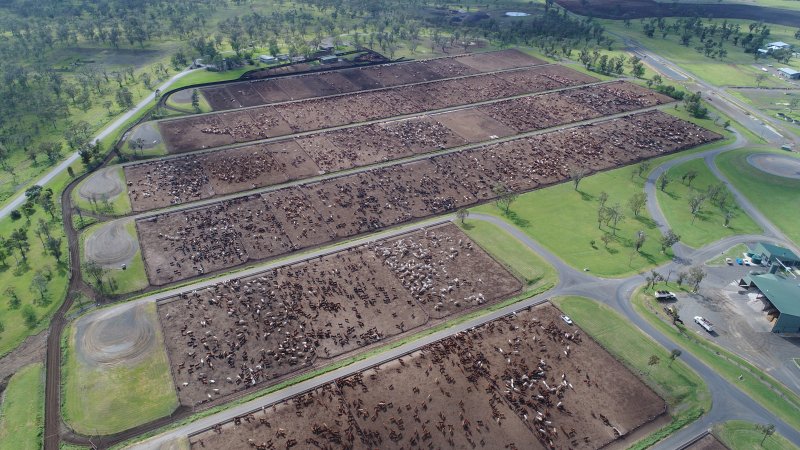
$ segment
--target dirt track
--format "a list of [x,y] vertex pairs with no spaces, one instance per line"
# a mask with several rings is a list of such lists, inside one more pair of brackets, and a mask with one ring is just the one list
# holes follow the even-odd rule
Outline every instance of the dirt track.
[[89,367],[100,367],[134,363],[142,357],[147,356],[153,347],[162,344],[155,339],[155,324],[147,316],[144,303],[123,308],[116,308],[109,310],[102,310],[85,315],[76,322],[76,343],[75,350],[78,358]]
[[106,223],[88,237],[85,241],[84,249],[86,259],[93,261],[107,268],[118,268],[123,264],[128,264],[135,255],[139,248],[137,239],[130,235],[126,229],[126,224],[130,223],[130,219],[121,219]]
[[83,199],[97,201],[108,200],[117,195],[123,192],[124,187],[117,172],[119,168],[115,166],[111,166],[98,170],[85,180],[79,187],[78,192]]
[[760,153],[747,156],[747,162],[755,168],[767,173],[781,177],[796,179],[800,179],[800,159],[784,155],[779,155],[767,153]]

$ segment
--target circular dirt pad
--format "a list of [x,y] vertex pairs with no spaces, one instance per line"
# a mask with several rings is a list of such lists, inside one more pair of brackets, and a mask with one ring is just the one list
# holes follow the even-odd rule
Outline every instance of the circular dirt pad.
[[90,366],[103,366],[133,363],[149,353],[156,346],[155,325],[152,315],[146,310],[147,304],[140,303],[128,306],[99,311],[85,316],[76,323],[76,352],[81,361]]
[[155,147],[163,141],[160,133],[152,123],[147,122],[140,125],[133,129],[127,140],[129,144],[136,139],[142,139],[142,149],[150,149]]
[[193,90],[191,89],[184,89],[171,94],[169,99],[173,102],[179,104],[190,104]]
[[117,172],[118,167],[107,167],[96,172],[86,179],[79,187],[79,195],[86,200],[96,200],[100,201],[104,199],[108,200],[123,192],[122,182]]
[[800,158],[794,158],[790,156],[766,153],[748,155],[747,162],[756,168],[760,170],[777,176],[796,179],[800,179]]
[[128,264],[135,255],[138,250],[138,242],[125,228],[130,219],[122,219],[107,223],[99,228],[85,240],[84,251],[87,259],[93,261],[106,268],[118,268],[123,264]]

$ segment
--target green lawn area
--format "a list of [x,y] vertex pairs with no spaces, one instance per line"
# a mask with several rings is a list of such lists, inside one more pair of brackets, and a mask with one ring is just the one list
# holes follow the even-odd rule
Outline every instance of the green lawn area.
[[123,192],[104,201],[100,200],[95,203],[83,198],[79,193],[80,187],[92,177],[90,176],[83,180],[75,187],[71,193],[71,198],[74,206],[80,207],[83,211],[92,211],[104,214],[119,215],[129,214],[132,210],[129,198],[127,194],[126,181],[123,168],[121,166],[116,168],[116,174],[119,178],[120,185],[123,186]]
[[4,449],[25,450],[37,450],[42,447],[44,396],[44,372],[42,363],[36,363],[24,367],[12,376],[6,389],[3,393],[0,409],[0,448]]
[[[645,179],[635,174],[636,166],[630,166],[592,175],[582,180],[577,192],[571,183],[565,183],[520,195],[511,206],[509,214],[505,214],[494,203],[486,204],[473,209],[478,212],[494,215],[511,222],[569,264],[578,269],[588,268],[595,275],[609,277],[621,277],[666,262],[671,256],[661,253],[659,242],[660,232],[645,210],[636,218],[626,205],[628,201],[636,192],[642,192]],[[604,224],[598,228],[599,194],[604,191],[609,195],[608,206],[620,203],[626,218],[618,223],[616,233],[611,227]],[[645,232],[647,238],[640,253],[633,252],[635,235],[640,230]],[[611,240],[607,248],[600,238],[606,234],[611,235]],[[652,168],[665,161],[663,157],[652,161]]]
[[706,262],[706,265],[711,266],[724,266],[728,264],[725,261],[726,258],[730,258],[734,260],[734,262],[736,258],[741,258],[743,253],[748,251],[747,245],[742,244],[737,244],[726,251],[719,256],[712,259]]
[[[177,396],[174,389],[165,349],[161,343],[163,339],[160,329],[156,324],[155,346],[149,354],[132,364],[120,364],[92,367],[77,357],[75,349],[76,341],[76,327],[70,326],[65,333],[67,341],[63,366],[62,413],[65,421],[78,433],[89,434],[110,434],[122,431],[170,414],[178,405]],[[156,303],[148,303],[145,307],[150,320],[157,324]]]
[[[637,20],[631,21],[631,26],[627,29],[622,21],[600,20],[610,32],[634,38],[645,47],[710,83],[719,86],[756,86],[756,75],[764,73],[752,65],[764,66],[771,64],[800,68],[800,61],[793,58],[787,66],[771,58],[763,58],[757,61],[752,54],[745,53],[741,47],[735,46],[729,40],[725,47],[729,54],[722,60],[707,57],[695,50],[700,38],[694,36],[688,47],[680,44],[680,36],[672,31],[665,40],[657,29],[653,38],[649,38],[642,32],[642,24]],[[796,45],[800,44],[794,37],[796,28],[771,24],[769,41],[782,41]],[[764,87],[787,87],[791,85],[776,77],[770,76],[760,85]],[[752,21],[727,19],[728,23],[740,24],[745,33]],[[624,44],[617,38],[613,48],[621,48]],[[667,23],[672,24],[675,19],[668,18]],[[717,19],[716,23],[721,24],[723,19]]]
[[722,424],[717,424],[714,428],[713,434],[721,441],[732,450],[746,450],[758,448],[762,448],[766,450],[795,450],[799,448],[784,437],[777,433],[765,438],[764,434],[756,428],[756,424],[743,421],[729,421]]
[[[672,180],[663,191],[657,189],[658,202],[667,220],[674,231],[681,236],[682,242],[691,247],[698,248],[728,236],[740,234],[758,234],[761,230],[738,206],[727,188],[723,185],[722,190],[727,199],[725,207],[734,214],[728,226],[724,226],[725,220],[723,211],[710,199],[705,199],[697,215],[693,217],[689,203],[694,198],[707,195],[709,187],[722,184],[712,173],[702,158],[683,163],[672,168],[666,174]],[[696,179],[683,181],[683,177],[691,173],[696,174]]]
[[800,245],[800,229],[797,225],[800,221],[800,180],[776,176],[759,171],[750,165],[746,160],[747,156],[754,153],[771,153],[798,158],[797,154],[778,150],[743,149],[721,154],[715,159],[719,168],[744,196],[760,210],[767,218],[784,232],[791,240]]
[[[770,90],[766,89],[745,91],[728,89],[728,92],[744,102],[757,108],[767,115],[773,117],[782,122],[784,126],[796,133],[800,134],[800,124],[787,122],[784,117],[790,117],[797,121],[800,121],[800,109],[789,110],[790,101],[795,98],[800,97],[800,90],[787,91],[781,90]],[[783,114],[783,117],[777,115],[779,113]]]
[[467,219],[463,225],[459,224],[469,237],[496,259],[502,263],[513,273],[525,282],[527,291],[544,285],[556,286],[558,280],[558,275],[554,268],[526,246],[502,229],[491,223],[478,220],[471,220]]
[[[191,102],[185,103],[181,103],[174,101],[173,97],[171,94],[164,103],[169,107],[179,110],[184,113],[191,114],[196,112],[192,106]],[[202,91],[198,91],[198,108],[200,113],[213,111],[213,109],[206,98]]]
[[[684,363],[678,359],[670,363],[670,350],[664,348],[643,333],[612,309],[594,300],[581,297],[558,297],[551,300],[555,305],[574,320],[576,324],[631,370],[637,374],[669,404],[673,422],[634,446],[643,449],[696,419],[711,407],[711,397],[703,380]],[[655,366],[647,365],[652,354],[660,357],[661,363]]]
[[[134,292],[145,288],[149,285],[140,248],[136,253],[130,263],[127,264],[126,271],[119,268],[112,268],[108,270],[104,283],[110,283],[114,287],[113,294],[124,294]],[[84,247],[86,239],[92,234],[109,222],[104,222],[92,225],[80,234],[80,247],[82,254],[81,261],[85,262]],[[134,239],[138,240],[135,224],[134,220],[130,220],[125,223],[125,229]],[[84,280],[94,285],[95,281],[84,272],[83,274]]]
[[[800,398],[782,384],[748,362],[708,340],[699,333],[673,326],[651,292],[640,288],[633,293],[632,303],[635,310],[650,323],[686,351],[690,352],[699,359],[712,368],[720,375],[791,426],[800,429],[800,415],[796,414],[800,407]],[[658,285],[656,289],[682,290],[671,282],[668,286]]]

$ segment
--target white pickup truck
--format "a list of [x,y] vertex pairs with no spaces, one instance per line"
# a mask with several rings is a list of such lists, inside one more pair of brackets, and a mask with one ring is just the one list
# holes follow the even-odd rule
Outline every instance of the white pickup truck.
[[663,290],[658,290],[660,291],[656,291],[655,298],[660,301],[667,300],[674,300],[676,299],[676,295],[672,292]]
[[694,316],[694,321],[708,332],[711,333],[713,332],[713,325],[711,322],[704,318],[700,316]]

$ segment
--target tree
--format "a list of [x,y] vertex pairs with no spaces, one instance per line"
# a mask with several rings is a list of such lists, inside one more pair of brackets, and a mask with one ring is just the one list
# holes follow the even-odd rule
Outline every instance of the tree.
[[659,364],[660,362],[660,358],[656,355],[650,355],[648,362],[648,366],[651,368],[648,370],[648,374],[649,374],[653,367]]
[[671,367],[672,362],[681,356],[682,352],[680,349],[673,349],[670,354],[670,362],[667,367]]
[[48,188],[39,196],[38,203],[51,217],[51,219],[55,220],[56,207],[54,199],[54,194],[52,189]]
[[768,77],[767,73],[760,72],[755,75],[755,80],[756,84],[759,89],[761,85]]
[[580,181],[585,177],[587,172],[584,168],[578,167],[571,167],[570,170],[570,178],[574,184],[574,188],[577,192]]
[[14,310],[18,309],[21,305],[21,301],[14,288],[13,287],[9,287],[5,289],[5,293],[9,298],[9,309]]
[[701,267],[697,266],[693,266],[693,267],[689,269],[688,276],[687,275],[688,281],[693,285],[693,292],[698,292],[700,284],[705,277],[706,273]]
[[607,211],[610,221],[613,222],[612,233],[615,237],[618,223],[625,218],[621,205],[618,203],[611,207],[607,208]]
[[99,290],[103,290],[103,279],[106,273],[106,269],[101,266],[93,261],[87,261],[83,267],[85,273],[96,281]]
[[604,233],[600,238],[603,243],[605,248],[608,248],[608,245],[612,238],[608,233]]
[[701,195],[697,195],[699,196],[694,196],[688,200],[690,208],[691,213],[693,217],[691,223],[693,223],[700,211],[703,204],[705,200],[705,196]]
[[133,105],[133,95],[126,87],[122,87],[117,90],[116,95],[116,99],[117,103],[123,110],[131,108]]
[[50,254],[55,258],[57,262],[61,263],[60,259],[62,255],[62,250],[61,248],[62,240],[59,238],[48,237],[45,244],[45,247]]
[[668,229],[666,233],[661,237],[660,241],[662,253],[666,252],[666,249],[671,247],[680,241],[680,236],[675,233],[672,229]]
[[463,226],[463,223],[464,225],[466,219],[469,215],[469,210],[465,208],[460,208],[456,213],[456,217],[459,219]]
[[639,252],[646,240],[646,234],[642,231],[638,231],[636,235],[636,238],[634,243],[634,247],[636,252]]
[[39,302],[38,302],[40,306],[44,306],[48,304],[49,300],[47,297],[48,292],[47,279],[41,270],[38,270],[35,274],[31,281],[31,285],[29,286],[29,290],[33,293],[38,293],[40,297]]
[[20,219],[22,217],[22,213],[19,210],[15,209],[13,210],[12,210],[10,214],[10,219],[11,217],[12,221],[16,221]]
[[730,224],[731,219],[735,216],[734,212],[730,209],[725,208],[723,211],[724,222],[723,226],[727,228]]
[[666,172],[660,177],[659,181],[660,189],[663,193],[664,192],[666,187],[669,183],[671,181],[667,173]]
[[602,205],[598,208],[597,220],[598,222],[598,229],[601,229],[601,226],[603,222],[607,222],[609,221],[609,217],[608,208]]
[[641,211],[645,206],[647,202],[647,195],[643,192],[637,192],[629,199],[628,204],[629,207],[634,214],[634,216],[638,217]]
[[495,203],[497,207],[501,209],[504,213],[508,214],[510,207],[513,202],[518,196],[517,194],[510,190],[504,185],[501,182],[493,187],[493,192],[496,196]]
[[36,314],[31,305],[27,304],[22,310],[22,314],[25,324],[28,329],[33,329],[37,324],[38,320]]
[[200,113],[201,112],[200,105],[200,101],[199,92],[197,89],[193,89],[191,97],[191,104],[193,108],[196,113]]
[[756,429],[764,435],[760,444],[762,447],[766,438],[774,434],[775,430],[775,425],[770,423],[771,424],[757,424]]
[[26,255],[30,248],[30,245],[28,241],[27,229],[21,228],[12,231],[9,241],[12,242],[13,247],[17,249],[20,253],[24,261],[26,261]]
[[609,198],[609,195],[604,191],[600,191],[602,192],[598,195],[598,199],[600,206],[600,207],[604,207]]
[[687,171],[682,177],[682,180],[686,185],[690,187],[694,179],[698,176],[698,172],[694,170],[689,170],[691,171]]

